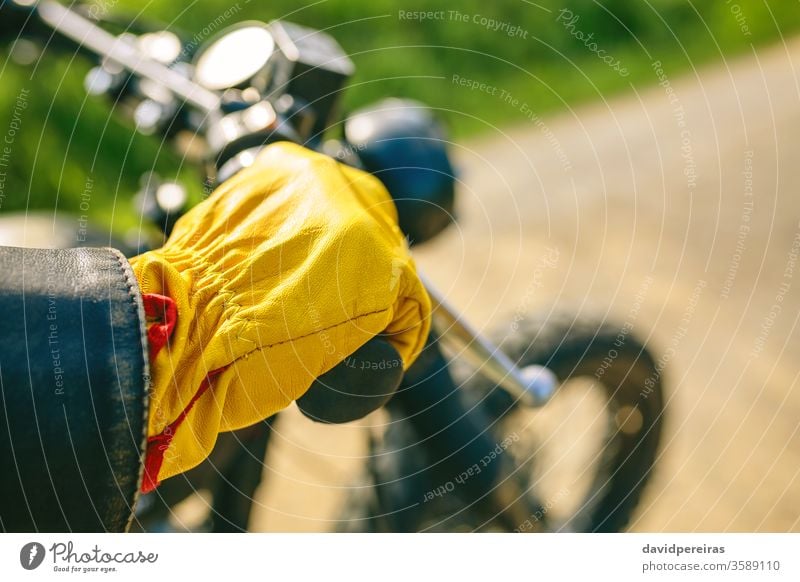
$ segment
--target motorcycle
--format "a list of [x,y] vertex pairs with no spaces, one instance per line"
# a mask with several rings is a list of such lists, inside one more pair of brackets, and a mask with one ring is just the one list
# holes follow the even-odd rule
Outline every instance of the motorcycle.
[[[400,388],[384,408],[388,417],[382,434],[371,434],[367,464],[343,510],[337,529],[344,531],[620,531],[630,522],[656,462],[664,412],[662,374],[648,350],[627,327],[565,315],[514,320],[511,334],[500,332],[495,343],[475,332],[433,287],[426,283],[434,307],[431,336],[423,353],[405,375]],[[19,38],[48,40],[48,49],[81,53],[95,63],[84,83],[91,95],[104,96],[143,133],[161,139],[202,170],[209,190],[251,164],[262,147],[277,141],[293,141],[370,172],[383,182],[396,203],[401,227],[412,247],[433,239],[452,222],[455,193],[454,171],[444,142],[444,129],[430,109],[415,101],[391,98],[339,118],[340,97],[355,66],[334,38],[324,32],[284,21],[235,23],[198,46],[172,31],[118,19],[84,6],[65,7],[54,0],[7,0],[0,8],[3,27]],[[211,492],[210,510],[204,531],[246,531],[275,418],[249,428],[221,435],[209,459],[193,470],[170,479],[138,501],[131,529],[138,531],[169,531],[173,507],[201,489]],[[75,237],[76,220],[41,219],[46,240],[35,240],[35,216],[0,218],[1,244],[15,244],[23,234],[28,245],[111,244],[131,255],[158,246],[188,205],[186,189],[149,173],[135,199],[136,210],[159,229],[161,235],[116,242],[100,233]],[[300,409],[312,419],[316,414],[299,403]],[[54,243],[53,232],[65,234]]]

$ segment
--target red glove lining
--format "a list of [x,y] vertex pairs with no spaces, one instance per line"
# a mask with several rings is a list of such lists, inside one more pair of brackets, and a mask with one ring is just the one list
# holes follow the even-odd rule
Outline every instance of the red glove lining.
[[148,319],[155,319],[156,321],[149,326],[147,330],[147,334],[149,342],[150,359],[153,360],[164,346],[165,346],[171,335],[177,322],[177,308],[173,299],[166,296],[151,293],[142,295],[145,314]]
[[[226,368],[221,368],[211,372],[206,376],[198,390],[175,420],[166,427],[160,434],[148,437],[145,457],[143,481],[141,487],[142,493],[148,493],[152,491],[159,485],[158,474],[163,463],[165,453],[169,447],[177,429],[186,417],[197,400],[212,384],[214,377]],[[160,351],[167,343],[177,323],[177,308],[173,299],[167,296],[152,293],[142,295],[145,314],[150,324],[147,329],[150,361],[154,360]]]
[[221,368],[211,372],[206,376],[198,390],[177,418],[164,429],[160,434],[148,437],[146,450],[144,475],[141,489],[143,493],[151,492],[159,485],[158,474],[163,462],[165,453],[169,447],[177,429],[186,417],[197,400],[211,387],[213,379],[227,368]]

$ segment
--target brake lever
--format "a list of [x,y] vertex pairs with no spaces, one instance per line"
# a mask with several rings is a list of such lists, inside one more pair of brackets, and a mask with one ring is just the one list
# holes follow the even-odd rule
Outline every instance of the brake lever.
[[533,365],[520,368],[497,346],[478,332],[450,306],[444,297],[420,272],[419,274],[432,302],[432,324],[442,344],[475,366],[479,373],[507,392],[522,404],[531,407],[540,407],[547,403],[555,392],[558,382],[556,375],[546,367]]

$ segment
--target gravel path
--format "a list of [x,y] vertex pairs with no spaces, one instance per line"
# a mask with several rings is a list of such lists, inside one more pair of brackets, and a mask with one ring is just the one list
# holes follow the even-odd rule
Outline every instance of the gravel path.
[[[417,254],[422,269],[478,327],[487,329],[520,313],[554,309],[606,315],[620,322],[630,321],[665,365],[670,412],[662,458],[633,529],[657,531],[800,531],[800,332],[800,157],[797,144],[800,131],[800,39],[791,42],[677,79],[664,70],[661,85],[540,121],[523,121],[514,130],[454,147],[463,179],[458,226]],[[281,422],[254,526],[264,530],[325,530],[364,450],[365,424],[343,427],[319,427],[290,412]]]

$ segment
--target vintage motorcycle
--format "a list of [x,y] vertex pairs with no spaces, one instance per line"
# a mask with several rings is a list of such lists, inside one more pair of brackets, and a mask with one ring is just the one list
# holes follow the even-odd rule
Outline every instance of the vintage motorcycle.
[[[627,327],[565,315],[521,318],[497,338],[499,347],[478,334],[428,285],[434,308],[431,336],[425,351],[405,375],[400,388],[386,406],[386,430],[370,436],[368,462],[341,514],[337,529],[345,531],[619,531],[629,523],[656,461],[663,417],[662,375],[650,354]],[[412,100],[389,99],[339,118],[338,101],[355,67],[337,42],[326,33],[284,21],[235,23],[198,47],[171,31],[114,18],[86,6],[65,7],[54,0],[6,0],[0,8],[0,28],[15,42],[46,39],[48,50],[79,52],[95,62],[84,83],[91,94],[107,96],[115,108],[132,119],[140,132],[162,139],[203,170],[208,188],[218,185],[249,164],[264,145],[283,140],[296,142],[373,173],[384,183],[397,204],[401,228],[414,246],[432,239],[451,222],[456,186],[442,128],[431,110]],[[209,531],[246,531],[255,491],[261,480],[273,418],[252,427],[221,436],[210,458],[194,470],[171,479],[139,500],[133,522],[134,531],[168,531],[173,507],[199,490],[211,492],[210,512],[202,529]],[[44,239],[35,240],[36,217],[1,216],[2,244],[13,244],[16,232],[34,246],[92,244],[115,246],[132,255],[160,243],[142,236],[131,245],[98,232],[75,237],[76,220],[44,219]],[[135,209],[166,234],[188,204],[183,186],[146,175]],[[316,415],[298,402],[308,417]]]

